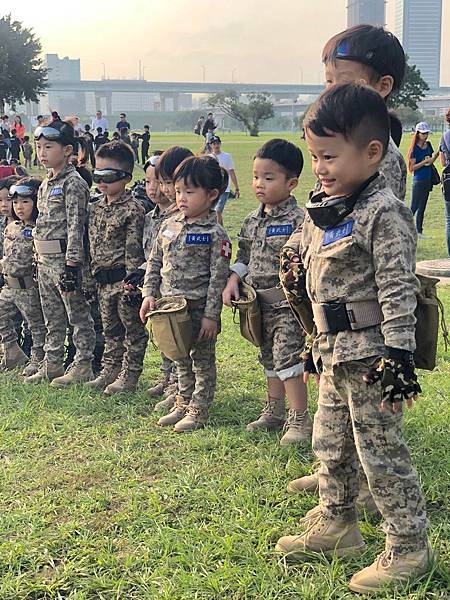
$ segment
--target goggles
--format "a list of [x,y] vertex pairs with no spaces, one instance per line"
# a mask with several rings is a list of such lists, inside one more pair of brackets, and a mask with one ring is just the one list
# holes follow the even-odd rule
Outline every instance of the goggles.
[[74,141],[71,136],[67,136],[67,132],[48,126],[39,126],[35,129],[34,136],[35,141],[37,141],[42,137],[49,141],[56,141],[64,145],[73,145]]
[[31,186],[24,184],[20,184],[18,185],[12,185],[9,189],[8,198],[11,200],[16,196],[30,197],[37,196],[37,189]]
[[353,194],[346,196],[341,196],[331,197],[327,196],[325,192],[316,193],[311,195],[309,200],[305,207],[314,224],[321,229],[325,230],[336,226],[346,217],[352,213],[361,193],[380,175],[376,173],[362,184]]
[[124,179],[127,177],[132,177],[132,174],[126,171],[121,170],[112,168],[107,169],[95,169],[93,173],[93,183],[100,183],[111,184]]

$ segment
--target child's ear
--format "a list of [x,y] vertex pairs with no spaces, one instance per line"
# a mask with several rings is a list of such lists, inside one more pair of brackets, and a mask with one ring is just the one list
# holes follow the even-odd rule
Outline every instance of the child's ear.
[[219,191],[218,189],[214,189],[209,191],[208,197],[211,203],[212,203],[218,200],[219,196],[220,196]]
[[288,183],[288,187],[289,191],[291,191],[297,187],[299,180],[299,178],[297,177],[290,177]]
[[67,145],[63,147],[64,155],[67,158],[71,156],[73,152],[73,146],[71,145]]
[[389,75],[385,75],[380,78],[373,86],[380,95],[385,98],[392,92],[394,81],[393,77]]
[[384,148],[382,142],[379,140],[372,140],[368,145],[367,150],[367,154],[369,159],[371,163],[381,162],[383,155]]

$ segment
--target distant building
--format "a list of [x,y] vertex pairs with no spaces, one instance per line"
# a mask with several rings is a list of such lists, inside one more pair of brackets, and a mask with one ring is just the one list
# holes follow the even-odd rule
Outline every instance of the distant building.
[[[56,110],[63,116],[68,116],[74,114],[84,114],[86,110],[85,94],[82,92],[48,92],[44,102],[40,101],[43,106],[43,112],[47,114],[51,110]],[[81,76],[80,59],[71,59],[67,57],[61,58],[56,54],[45,54],[46,67],[49,69],[48,76],[48,81],[81,81]]]
[[385,0],[348,0],[347,11],[347,26],[350,27],[361,24],[369,24],[377,26],[385,26]]
[[442,9],[442,0],[400,0],[396,0],[395,27],[395,33],[400,40],[409,59],[409,63],[417,66],[423,78],[432,89],[440,86],[441,33]]

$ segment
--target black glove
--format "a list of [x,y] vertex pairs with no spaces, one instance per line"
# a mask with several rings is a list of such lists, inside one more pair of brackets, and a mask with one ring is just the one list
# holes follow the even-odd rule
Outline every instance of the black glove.
[[381,380],[381,383],[383,396],[382,401],[392,403],[401,402],[421,393],[421,388],[417,380],[414,368],[413,354],[408,351],[392,348],[387,348],[387,357],[383,357],[372,367],[368,371],[364,378],[368,385],[372,385]]
[[140,287],[143,285],[144,281],[145,270],[140,268],[139,268],[127,274],[125,278],[124,279],[124,283],[126,283],[135,287]]
[[140,306],[142,303],[142,295],[140,291],[136,289],[137,290],[124,290],[124,301],[127,305],[132,306]]
[[5,279],[3,274],[0,274],[0,290],[5,284]]
[[62,292],[73,292],[81,289],[81,270],[79,266],[70,266],[66,265],[64,272],[60,275],[59,282],[59,287]]
[[317,365],[314,363],[312,350],[313,340],[312,336],[308,336],[306,340],[305,348],[301,355],[304,363],[304,371],[310,374],[320,374],[322,371],[322,360],[319,356],[319,359]]

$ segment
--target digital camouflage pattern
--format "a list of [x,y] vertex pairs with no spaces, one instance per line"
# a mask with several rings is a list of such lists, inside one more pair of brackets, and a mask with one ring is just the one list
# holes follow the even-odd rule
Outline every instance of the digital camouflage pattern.
[[175,362],[178,375],[178,393],[186,402],[190,402],[191,406],[200,409],[208,409],[213,402],[216,385],[216,361],[215,352],[216,340],[198,339],[202,319],[204,315],[204,307],[190,308],[188,304],[188,312],[192,320],[194,341],[189,357]]
[[395,554],[406,554],[426,547],[426,532],[427,522],[423,498],[416,473],[412,465],[409,451],[402,434],[402,414],[389,411],[381,411],[382,390],[380,381],[369,387],[363,380],[363,376],[378,358],[347,362],[337,365],[333,364],[332,336],[321,336],[318,346],[323,365],[323,371],[320,375],[318,409],[314,420],[313,449],[321,464],[319,471],[319,485],[322,510],[326,515],[351,521],[356,519],[355,501],[359,491],[358,458],[367,477],[370,490],[384,520],[383,527],[386,534],[386,549],[393,550]]
[[276,287],[279,283],[279,257],[280,251],[294,230],[301,225],[304,219],[304,210],[298,206],[295,198],[291,196],[287,200],[272,208],[270,212],[264,212],[264,204],[248,215],[245,219],[238,235],[238,248],[235,264],[230,268],[255,289],[262,289]]
[[6,217],[0,215],[0,259],[3,255],[4,233],[6,226]]
[[152,249],[148,262],[144,281],[143,296],[151,296],[155,297],[179,295],[189,300],[205,300],[204,316],[212,320],[219,321],[222,308],[222,293],[228,278],[231,253],[231,243],[225,230],[218,224],[215,211],[211,210],[207,216],[197,220],[193,223],[187,223],[184,215],[178,213],[168,219],[162,224]]
[[18,278],[32,276],[33,272],[33,257],[34,253],[33,242],[33,228],[29,225],[24,225],[19,221],[12,221],[7,226],[4,233],[3,258],[1,261],[1,270],[3,274],[11,277]]
[[[143,244],[145,259],[147,261],[151,251],[154,242],[158,234],[160,228],[163,222],[178,212],[177,204],[172,204],[163,211],[161,211],[158,205],[145,216],[144,230],[143,235]],[[141,268],[146,269],[146,263]]]
[[[417,234],[410,209],[394,196],[392,190],[386,186],[385,178],[381,174],[362,193],[351,215],[331,232],[325,232],[314,225],[308,215],[303,225],[300,250],[302,261],[307,271],[306,283],[309,297],[313,303],[339,302],[354,302],[366,300],[378,300],[384,315],[384,321],[379,325],[361,330],[340,332],[333,336],[327,335],[335,364],[385,354],[385,346],[415,351],[415,320],[414,313],[419,285],[414,273]],[[334,241],[327,243],[332,237]]]
[[109,269],[123,265],[128,273],[139,268],[144,261],[143,241],[143,233],[145,214],[143,207],[135,201],[129,191],[125,192],[110,205],[104,196],[90,206],[88,227],[91,271],[93,275],[100,270]]
[[135,373],[139,376],[142,371],[143,362],[148,340],[148,332],[139,317],[139,305],[130,305],[126,300],[122,282],[98,285],[98,294],[105,346],[102,361],[103,370],[112,371],[121,365],[122,371]]
[[89,191],[86,183],[77,172],[73,165],[69,164],[57,175],[53,177],[51,169],[39,188],[37,205],[39,212],[34,233],[35,240],[64,240],[67,244],[65,255],[65,260],[74,262],[79,265],[83,264],[84,259],[83,236],[85,227],[89,197]]
[[387,152],[379,168],[380,173],[384,175],[387,186],[391,188],[395,196],[404,202],[406,195],[407,173],[407,167],[403,156],[398,148],[392,138],[390,138]]

